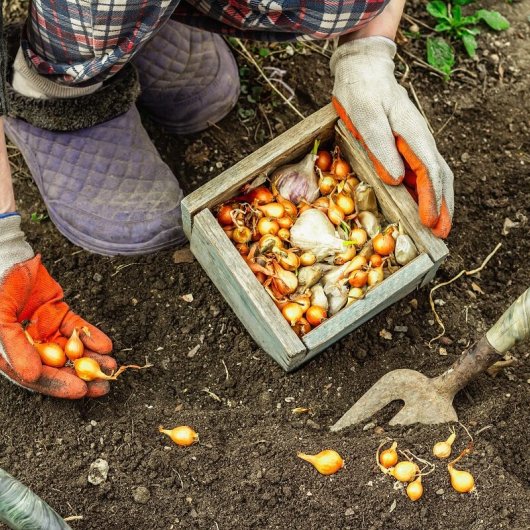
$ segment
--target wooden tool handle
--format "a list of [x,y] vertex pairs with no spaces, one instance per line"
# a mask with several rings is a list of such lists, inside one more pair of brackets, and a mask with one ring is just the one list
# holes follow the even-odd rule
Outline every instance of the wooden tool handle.
[[528,288],[503,314],[489,331],[487,332],[486,337],[493,348],[500,353],[504,353],[517,344],[530,337],[530,288]]
[[509,307],[482,339],[468,350],[464,352],[451,368],[433,380],[433,384],[437,387],[438,391],[452,398],[456,393],[497,360],[502,353],[530,336],[530,287]]

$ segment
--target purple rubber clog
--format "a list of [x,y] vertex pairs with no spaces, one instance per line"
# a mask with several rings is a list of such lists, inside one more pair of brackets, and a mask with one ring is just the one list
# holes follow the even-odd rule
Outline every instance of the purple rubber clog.
[[77,131],[57,132],[38,128],[21,119],[5,118],[5,132],[12,142],[20,149],[47,207],[50,218],[62,234],[75,244],[93,252],[106,255],[148,253],[179,244],[185,240],[182,228],[180,204],[183,194],[175,177],[168,166],[163,162],[142,125],[137,109],[133,106],[129,111],[103,123]]
[[142,92],[138,102],[169,132],[179,134],[189,134],[203,130],[225,117],[236,104],[240,90],[238,68],[231,52],[221,36],[187,26],[170,19],[145,46],[132,61],[138,70]]

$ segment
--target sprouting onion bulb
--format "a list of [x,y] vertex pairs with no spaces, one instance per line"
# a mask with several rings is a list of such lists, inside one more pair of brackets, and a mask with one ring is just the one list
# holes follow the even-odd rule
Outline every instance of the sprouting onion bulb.
[[324,475],[330,475],[335,473],[344,467],[344,462],[341,456],[336,451],[329,449],[321,451],[320,453],[314,455],[310,455],[303,453],[298,453],[298,457],[312,464],[316,468],[318,472]]
[[170,437],[172,441],[176,444],[180,446],[187,447],[199,441],[199,437],[197,433],[191,427],[187,426],[178,426],[170,430],[166,429],[162,426],[159,427],[159,432],[163,433]]
[[452,448],[452,444],[453,444],[456,438],[456,433],[453,428],[453,431],[449,437],[444,441],[438,442],[434,445],[433,450],[433,455],[440,459],[444,459],[449,457],[451,453]]
[[422,483],[421,474],[413,481],[409,483],[406,489],[406,493],[409,498],[413,501],[417,501],[422,497],[424,489]]
[[472,441],[460,454],[460,455],[448,464],[448,469],[450,476],[451,484],[453,488],[456,491],[460,493],[468,493],[474,491],[475,487],[474,477],[467,471],[465,471],[454,468],[454,464],[460,460],[463,457],[471,452],[473,448]]
[[397,447],[397,442],[393,442],[391,447],[381,452],[379,456],[379,462],[384,468],[388,469],[394,466],[398,463],[398,454],[396,449]]
[[116,374],[111,376],[107,375],[101,371],[99,363],[95,360],[91,358],[87,357],[83,357],[73,361],[76,374],[79,378],[87,382],[92,381],[97,379],[110,380],[114,380],[118,377]]
[[94,359],[87,357],[83,357],[73,361],[75,371],[77,376],[81,379],[88,382],[98,379],[113,381],[117,379],[122,373],[128,369],[132,369],[139,370],[149,368],[154,365],[147,363],[143,366],[135,365],[123,365],[113,374],[109,376],[102,372],[99,363]]
[[389,474],[393,476],[397,480],[401,482],[411,482],[419,471],[418,465],[413,462],[405,460],[397,463],[394,467],[389,470]]
[[456,491],[460,493],[467,493],[471,492],[475,489],[475,485],[474,478],[471,473],[467,471],[459,470],[454,468],[453,464],[449,464],[448,469],[450,476],[451,484],[453,488]]

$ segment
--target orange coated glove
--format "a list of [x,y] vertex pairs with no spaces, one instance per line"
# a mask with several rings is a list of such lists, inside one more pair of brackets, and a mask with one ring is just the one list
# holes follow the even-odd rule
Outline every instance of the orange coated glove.
[[116,369],[116,361],[108,355],[112,349],[111,340],[103,333],[72,312],[63,300],[63,292],[58,283],[54,281],[26,241],[23,233],[20,229],[20,218],[17,214],[0,217],[0,373],[16,384],[31,390],[55,397],[73,399],[102,396],[109,391],[109,383],[105,381],[85,382],[76,376],[73,368],[67,367],[57,369],[42,364],[39,354],[30,343],[24,333],[24,327],[35,341],[56,342],[63,346],[75,328],[88,327],[90,336],[82,333],[81,338],[86,348],[85,355],[95,358],[106,373]]
[[438,151],[433,137],[422,115],[410,100],[405,88],[399,85],[394,75],[394,58],[397,46],[391,40],[384,37],[374,36],[351,41],[339,46],[331,58],[331,70],[335,77],[333,93],[333,103],[340,117],[354,136],[365,148],[380,178],[387,184],[398,185],[404,180],[409,189],[416,187],[420,219],[436,236],[446,238],[450,232],[454,207],[453,173]]

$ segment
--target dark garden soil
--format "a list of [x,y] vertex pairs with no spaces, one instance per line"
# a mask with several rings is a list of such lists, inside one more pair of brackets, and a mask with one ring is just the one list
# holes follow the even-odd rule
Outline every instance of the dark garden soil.
[[[479,338],[511,302],[530,285],[530,229],[529,82],[529,30],[524,3],[497,6],[513,23],[506,34],[482,34],[478,62],[463,62],[449,84],[419,66],[404,51],[424,57],[418,42],[404,44],[401,55],[412,67],[409,78],[435,131],[440,149],[455,171],[456,216],[454,228],[447,242],[452,253],[435,280],[446,281],[463,268],[476,268],[500,241],[503,245],[480,275],[461,279],[436,293],[438,311],[446,326],[446,336],[431,349],[426,343],[439,332],[428,303],[428,288],[411,294],[333,346],[297,372],[288,375],[255,344],[197,262],[174,264],[173,250],[143,257],[111,258],[89,254],[66,241],[49,222],[31,222],[29,214],[46,212],[35,186],[22,169],[16,172],[16,193],[28,238],[62,287],[72,307],[112,336],[119,364],[153,362],[153,369],[123,375],[105,399],[63,402],[33,394],[0,380],[0,466],[35,490],[63,516],[83,516],[70,523],[74,529],[386,529],[530,529],[530,366],[528,345],[511,351],[518,362],[494,378],[484,374],[458,395],[455,402],[461,422],[475,435],[475,451],[460,464],[476,476],[477,493],[462,496],[452,490],[443,463],[424,482],[426,495],[414,504],[375,465],[374,453],[381,439],[389,436],[419,456],[429,457],[433,442],[447,438],[449,425],[390,429],[387,423],[397,406],[391,406],[372,421],[335,435],[327,430],[381,375],[394,368],[411,367],[431,376],[443,372],[465,348]],[[263,89],[260,110],[243,94],[238,107],[226,120],[202,134],[187,138],[167,137],[146,119],[148,130],[188,193],[222,171],[297,121],[295,115]],[[306,115],[327,103],[331,87],[325,56],[312,52],[279,55],[269,63],[287,70],[285,81],[296,90],[295,102]],[[334,447],[345,459],[345,469],[325,478],[295,456],[298,451],[317,452]],[[201,444],[181,449],[158,433],[158,425],[190,424],[200,433]],[[97,487],[87,482],[90,464],[101,457],[110,465],[107,481]],[[242,72],[247,93],[262,86],[252,70]],[[466,445],[466,433],[458,425],[457,451]],[[294,407],[311,407],[309,415],[293,415]],[[423,3],[408,9],[422,19]],[[192,293],[191,304],[180,297]]]

